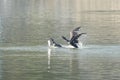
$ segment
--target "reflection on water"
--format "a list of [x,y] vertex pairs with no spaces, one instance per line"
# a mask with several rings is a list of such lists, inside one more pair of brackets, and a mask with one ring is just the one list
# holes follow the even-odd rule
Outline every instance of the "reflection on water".
[[43,0],[0,0],[0,15],[1,19],[0,28],[2,28],[2,34],[1,34],[3,39],[1,41],[5,42],[16,43],[22,43],[27,44],[25,43],[34,44],[39,44],[44,45],[46,44],[46,40],[50,38],[51,37],[55,38],[60,42],[62,43],[61,39],[59,36],[65,35],[67,36],[70,30],[78,26],[82,26],[82,28],[81,32],[85,32],[88,33],[88,39],[85,41],[89,44],[104,44],[102,43],[111,44],[120,43],[120,35],[119,37],[120,31],[119,25],[120,19],[120,13],[119,8],[120,10],[119,3],[120,1],[118,0],[113,1],[113,0],[65,0],[50,0],[52,1]]
[[[120,35],[120,0],[0,0],[0,80],[120,80],[120,49]],[[82,26],[81,32],[87,32],[87,36],[84,40],[81,36],[81,41],[87,44],[83,49],[66,49],[62,48],[54,49],[47,49],[47,40],[51,37],[55,39],[58,43],[66,44],[62,40],[60,36],[64,35],[65,37],[69,36],[69,31],[78,26]]]
[[52,49],[48,48],[48,73],[51,68],[50,62],[51,60],[51,50]]
[[34,51],[37,49],[32,46],[30,47],[33,48],[33,51],[29,51],[29,47],[28,49],[26,45],[26,50],[24,51],[23,47],[19,47],[20,51],[14,50],[16,49],[9,48],[9,50],[6,50],[2,48],[1,49],[0,56],[1,54],[0,61],[0,75],[1,80],[37,80],[35,79],[44,80],[87,80],[91,79],[94,80],[114,80],[112,79],[119,80],[120,78],[120,67],[119,69],[120,63],[120,56],[119,54],[120,50],[120,46],[108,46],[92,45],[88,45],[81,49],[66,49],[62,48],[50,49],[48,47],[48,53],[47,51],[47,47],[43,50],[41,49],[45,47],[43,46],[36,47],[40,49],[39,51]]
[[[3,71],[2,67],[2,63],[3,63],[1,59],[0,60],[0,80],[2,80],[2,71]],[[0,51],[0,53],[2,53],[2,51]],[[1,57],[2,55],[2,54],[0,54]]]

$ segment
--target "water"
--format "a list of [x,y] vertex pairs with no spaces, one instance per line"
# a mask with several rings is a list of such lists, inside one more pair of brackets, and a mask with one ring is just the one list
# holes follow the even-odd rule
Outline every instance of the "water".
[[[0,0],[0,80],[120,80],[120,36],[120,1],[118,0],[61,0],[6,0]],[[83,49],[69,49],[63,48],[49,49],[47,45],[47,40],[51,37],[55,39],[59,43],[66,45],[66,42],[60,37],[63,35],[69,38],[69,32],[73,29],[78,26],[82,27],[80,32],[84,32],[87,33],[87,36],[83,36],[80,38],[83,43]]]
[[92,45],[88,45],[81,49],[66,49],[62,48],[50,49],[44,46],[33,46],[9,47],[0,47],[1,52],[0,53],[1,57],[0,58],[1,64],[0,68],[1,80],[31,80],[56,80],[99,80],[114,80],[112,79],[119,80],[120,78],[120,67],[119,69],[120,63],[120,57],[119,52],[120,46],[108,46]]

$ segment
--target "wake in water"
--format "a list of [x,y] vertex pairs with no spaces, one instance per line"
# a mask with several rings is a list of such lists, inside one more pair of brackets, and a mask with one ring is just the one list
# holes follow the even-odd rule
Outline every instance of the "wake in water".
[[46,47],[45,46],[41,46],[37,45],[39,46],[16,46],[4,47],[0,47],[0,50],[9,51],[46,51]]

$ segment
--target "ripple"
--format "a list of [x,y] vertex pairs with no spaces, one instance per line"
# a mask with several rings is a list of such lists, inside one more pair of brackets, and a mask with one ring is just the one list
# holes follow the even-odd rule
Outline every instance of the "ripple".
[[47,47],[45,46],[13,46],[9,47],[0,47],[0,50],[9,51],[7,50],[18,51],[46,51],[47,49]]

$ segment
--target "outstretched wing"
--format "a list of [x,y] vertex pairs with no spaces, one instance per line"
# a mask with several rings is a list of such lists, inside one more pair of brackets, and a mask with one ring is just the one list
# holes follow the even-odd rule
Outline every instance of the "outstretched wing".
[[77,43],[78,42],[78,38],[84,34],[85,34],[87,33],[82,33],[80,34],[79,34],[75,36],[72,37],[70,41],[70,42],[74,42]]
[[73,29],[73,31],[79,31],[81,27],[76,27],[78,28]]
[[81,27],[78,27],[74,29],[70,32],[70,39],[74,36],[78,35],[78,31],[79,31]]
[[69,42],[71,41],[66,38],[67,37],[62,36],[62,37],[65,41]]

